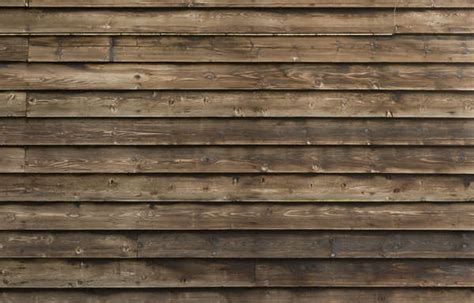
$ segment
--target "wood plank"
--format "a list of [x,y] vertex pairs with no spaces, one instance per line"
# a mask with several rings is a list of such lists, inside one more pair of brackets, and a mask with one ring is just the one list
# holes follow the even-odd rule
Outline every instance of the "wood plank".
[[474,233],[470,232],[357,232],[291,231],[228,231],[211,232],[207,231],[189,232],[178,231],[174,232],[122,232],[93,232],[89,231],[71,232],[57,231],[49,232],[27,231],[11,232],[0,232],[0,258],[174,258],[474,258]]
[[120,36],[116,37],[92,36],[43,36],[30,38],[29,62],[191,62],[324,62],[379,62],[410,62],[414,63],[429,62],[454,62],[463,63],[474,62],[474,41],[466,36],[429,36],[418,36],[359,36],[324,36],[302,37],[241,37],[231,36],[217,37],[199,36],[195,37],[175,36]]
[[70,260],[0,260],[1,276],[0,288],[81,288],[88,287],[92,288],[115,287],[131,288],[140,287],[220,287],[224,286],[231,287],[245,287],[255,285],[254,276],[255,265],[253,261],[225,260],[150,260]]
[[[374,1],[372,0],[320,0],[316,1],[306,0],[261,0],[257,1],[253,0],[29,0],[29,7],[187,7],[264,7],[284,7],[293,8],[297,7],[302,8],[329,7],[351,7],[358,8],[362,7],[405,8],[469,8],[474,7],[473,3],[468,0],[381,0]],[[10,2],[16,0],[6,0]]]
[[[260,173],[264,172],[279,173],[376,173],[437,174],[474,174],[474,147],[326,147],[296,146],[290,147],[273,147],[86,147],[27,147],[25,159],[26,163],[24,171],[31,173],[190,173]],[[0,172],[9,172],[10,166],[3,167],[0,161]],[[23,168],[23,158],[21,157],[17,168]],[[23,157],[24,152],[20,150]]]
[[150,203],[40,203],[0,203],[0,230],[230,230],[363,230],[437,230],[474,231],[474,204],[470,203],[366,203],[329,203],[325,204],[297,203],[286,204],[274,203],[259,203],[255,204],[243,203],[164,203],[160,204]]
[[24,172],[25,156],[25,150],[22,148],[0,148],[0,173],[15,173]]
[[377,287],[470,287],[474,284],[474,260],[407,260],[401,261],[379,260],[312,260],[259,260],[256,265],[256,280],[258,286],[287,286],[292,287],[313,286],[350,287],[354,286]]
[[347,65],[329,64],[159,64],[96,63],[84,64],[70,64],[38,63],[30,64],[12,63],[0,66],[0,85],[3,90],[43,90],[47,89],[54,90],[127,90],[148,89],[163,90],[167,89],[184,90],[194,89],[199,90],[214,89],[218,90],[231,89],[241,90],[260,89],[280,90],[284,89],[307,90],[421,90],[425,91],[436,90],[473,91],[474,66],[465,64],[431,64],[427,65],[409,64],[366,65],[356,64]]
[[26,116],[26,92],[16,92],[8,91],[6,92],[0,92],[0,117],[22,117]]
[[100,9],[78,9],[74,10],[62,9],[49,10],[45,9],[3,9],[0,13],[0,34],[7,34],[120,34],[124,33],[145,34],[155,33],[168,34],[241,34],[245,35],[266,34],[377,34],[392,34],[396,33],[409,34],[463,34],[474,33],[474,10],[452,9],[420,10],[369,9],[359,9],[356,14],[351,10],[327,10],[323,9],[307,10],[272,10],[226,9],[205,10],[197,9],[155,9],[127,11]]
[[1,0],[0,3],[0,7],[24,7],[28,6],[28,0]]
[[288,289],[276,288],[255,289],[243,288],[236,288],[232,289],[137,289],[133,290],[117,289],[112,290],[96,289],[81,290],[77,289],[46,290],[38,289],[33,290],[23,289],[19,290],[11,289],[1,289],[0,298],[9,303],[22,303],[26,302],[45,303],[83,303],[86,296],[89,303],[128,303],[132,302],[189,303],[203,302],[212,303],[246,303],[251,302],[272,303],[378,303],[382,302],[387,303],[408,303],[445,302],[470,303],[474,302],[474,290],[466,288],[426,288],[422,289],[400,288],[297,288]]
[[25,37],[0,37],[0,61],[28,61],[28,39]]
[[0,260],[0,265],[2,269],[0,287],[5,288],[64,288],[143,287],[231,287],[266,286],[334,286],[365,287],[472,287],[474,283],[474,260],[405,260],[401,261],[383,260],[273,260],[257,260],[199,260],[195,259],[181,260],[56,260],[36,260]]
[[427,119],[371,119],[367,120],[359,119],[151,119],[34,119],[0,119],[0,145],[8,146],[21,145],[183,145],[467,145],[474,145],[474,119],[447,119],[443,120]]
[[330,201],[337,202],[368,201],[434,201],[473,201],[474,191],[474,175],[356,175],[294,174],[208,175],[204,174],[194,175],[153,174],[149,175],[97,174],[68,174],[24,175],[2,174],[0,178],[0,201],[153,201],[209,201],[218,202],[241,201],[278,201],[307,202]]
[[27,113],[29,117],[188,117],[355,117],[360,118],[364,117],[425,118],[435,117],[450,118],[474,118],[474,93],[470,92],[332,92],[326,91],[280,92],[258,91],[252,92],[240,91],[213,92],[145,91],[134,92],[120,91],[96,92],[39,92],[33,91],[28,93]]

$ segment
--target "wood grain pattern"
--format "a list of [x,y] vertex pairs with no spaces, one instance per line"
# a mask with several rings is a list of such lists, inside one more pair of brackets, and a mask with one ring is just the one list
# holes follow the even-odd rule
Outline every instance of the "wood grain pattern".
[[203,92],[150,91],[128,92],[111,91],[105,92],[39,92],[28,92],[27,117],[170,117],[318,117],[346,117],[363,118],[367,117],[378,118],[384,117],[389,118],[474,118],[474,94],[470,92],[331,92],[325,91],[303,92],[271,92],[267,91],[243,92],[228,91],[224,92],[207,91]]
[[28,1],[26,0],[1,0],[0,5],[0,7],[24,7],[28,6]]
[[8,146],[23,145],[180,145],[378,145],[460,145],[469,146],[474,144],[474,119],[449,119],[445,120],[423,119],[315,119],[145,119],[30,119],[0,119],[0,145]]
[[173,258],[454,258],[474,258],[474,234],[470,232],[415,232],[411,231],[399,232],[357,232],[291,231],[206,231],[186,232],[182,231],[138,232],[93,232],[89,231],[73,232],[4,231],[0,233],[0,258]]
[[116,89],[125,90],[150,89],[159,90],[169,89],[180,90],[232,89],[241,90],[266,89],[279,90],[287,89],[304,90],[446,90],[473,91],[474,66],[463,64],[451,64],[409,65],[405,64],[369,65],[354,64],[348,65],[326,64],[158,64],[97,63],[83,64],[70,64],[66,65],[47,63],[26,64],[22,63],[12,63],[0,66],[0,85],[3,90],[82,90],[112,90]]
[[213,260],[99,260],[48,260],[0,260],[0,265],[2,269],[0,287],[7,288],[26,288],[30,287],[43,288],[85,287],[97,288],[110,287],[213,287],[280,286],[321,286],[372,287],[414,287],[472,287],[474,283],[474,265],[472,260],[405,260],[401,261],[383,260],[277,260],[273,261],[267,260],[227,260],[223,261]]
[[4,203],[0,204],[0,230],[230,230],[392,230],[435,230],[474,231],[474,203],[354,203],[289,203],[285,204],[275,203],[224,203],[220,204],[212,203],[113,203],[109,202],[93,203]]
[[267,175],[263,174],[239,175],[177,175],[167,174],[157,175],[89,174],[85,175],[75,174],[22,175],[4,174],[0,176],[0,201],[161,201],[209,201],[218,202],[241,201],[278,201],[307,202],[330,201],[336,202],[353,201],[373,202],[378,201],[472,201],[474,190],[473,175],[341,175],[297,174]]
[[22,117],[26,116],[26,93],[20,92],[6,91],[8,92],[0,92],[0,117]]
[[217,303],[246,303],[251,302],[274,303],[378,303],[382,302],[387,303],[415,303],[438,302],[472,303],[474,299],[474,290],[467,288],[425,288],[421,289],[401,288],[295,288],[288,289],[280,288],[252,289],[246,288],[220,289],[208,289],[121,289],[108,290],[100,289],[93,289],[82,290],[78,289],[46,290],[39,289],[33,290],[23,289],[19,290],[9,289],[1,289],[0,298],[9,303],[22,303],[26,302],[45,303],[82,303],[86,296],[89,303],[118,303],[141,302],[151,303],[158,301],[162,303],[194,303],[198,302]]
[[0,61],[28,61],[28,39],[25,37],[0,37]]
[[466,36],[422,36],[409,36],[372,37],[326,36],[302,37],[283,36],[276,39],[272,37],[244,37],[220,36],[216,37],[200,36],[194,37],[176,36],[172,37],[162,36],[155,37],[143,36],[84,36],[80,37],[68,36],[31,37],[28,58],[29,62],[245,62],[386,62],[435,62],[442,63],[447,62],[470,63],[474,62],[474,41]]
[[[363,147],[273,147],[109,147],[90,147],[86,148],[64,147],[28,147],[26,153],[21,149],[12,149],[19,152],[26,162],[25,171],[31,173],[194,173],[337,173],[375,173],[474,174],[474,147],[451,148],[443,147],[379,147],[375,148]],[[9,162],[4,165],[0,160],[0,172],[11,172]],[[23,161],[18,161],[18,167],[23,167]]]
[[162,10],[158,9],[142,11],[138,10],[94,10],[78,9],[74,10],[60,9],[53,10],[43,9],[3,9],[0,13],[0,34],[66,34],[70,33],[83,34],[122,34],[126,33],[141,34],[152,33],[175,34],[237,34],[244,35],[267,34],[343,34],[429,34],[434,33],[465,34],[474,33],[474,10],[451,9],[445,10],[403,10],[381,9],[359,10],[355,13],[348,10],[286,10],[282,11],[238,9],[192,10],[170,9]]
[[0,148],[0,173],[11,173],[24,172],[25,156],[25,150],[22,148]]
[[[261,0],[257,1],[251,0],[29,0],[29,7],[187,7],[267,7],[286,7],[290,8],[301,7],[308,8],[319,7],[352,7],[356,8],[363,7],[374,7],[403,8],[407,7],[414,8],[436,8],[440,7],[447,8],[469,8],[474,7],[473,3],[468,0],[381,0],[374,1],[370,0],[320,0],[316,1],[306,0]],[[3,0],[13,2],[24,2],[21,0]]]

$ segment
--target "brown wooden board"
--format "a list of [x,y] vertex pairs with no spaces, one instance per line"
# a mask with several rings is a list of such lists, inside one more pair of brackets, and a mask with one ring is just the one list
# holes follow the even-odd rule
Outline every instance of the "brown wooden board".
[[0,92],[0,117],[22,117],[26,116],[26,93],[22,92],[17,92],[8,91],[4,92]]
[[0,61],[28,61],[28,38],[23,37],[6,36],[8,37],[0,37]]

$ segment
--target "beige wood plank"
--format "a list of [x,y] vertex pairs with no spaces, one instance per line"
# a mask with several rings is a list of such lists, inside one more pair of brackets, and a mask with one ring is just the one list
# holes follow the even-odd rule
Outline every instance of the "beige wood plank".
[[474,231],[474,204],[470,203],[330,203],[226,203],[113,203],[109,202],[93,203],[12,203],[0,203],[0,230],[182,230],[334,230],[431,230]]
[[24,172],[25,158],[25,152],[23,148],[0,148],[0,173],[17,173]]
[[153,91],[125,92],[114,91],[102,92],[37,92],[33,91],[28,93],[28,117],[198,117],[353,117],[364,118],[368,117],[407,118],[474,118],[474,93],[470,92],[329,92],[325,91],[303,92],[270,92],[266,91],[248,92],[237,92],[233,91],[219,92],[209,91],[205,92]]
[[175,175],[169,174],[155,175],[91,174],[83,175],[75,174],[11,175],[0,175],[0,201],[161,201],[205,201],[224,202],[237,201],[320,202],[329,201],[334,202],[419,201],[472,201],[474,192],[474,175],[349,175],[324,174],[240,175]]

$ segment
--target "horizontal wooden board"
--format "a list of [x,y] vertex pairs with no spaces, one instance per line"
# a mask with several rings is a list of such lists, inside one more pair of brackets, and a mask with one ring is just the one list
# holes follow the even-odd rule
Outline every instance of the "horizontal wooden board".
[[7,173],[24,172],[25,156],[25,150],[22,148],[0,148],[0,173]]
[[[257,1],[253,0],[29,0],[29,7],[135,7],[216,7],[286,7],[291,8],[298,7],[302,8],[325,7],[352,7],[357,8],[361,7],[406,8],[436,8],[440,7],[445,8],[469,8],[474,7],[473,3],[468,0],[376,0],[320,0],[316,1],[306,0],[261,0]],[[24,0],[2,0],[8,2],[17,3],[19,7]]]
[[83,303],[86,296],[89,303],[128,303],[132,302],[191,303],[201,302],[212,303],[246,303],[251,302],[272,303],[378,303],[382,302],[387,303],[408,303],[445,302],[470,303],[474,302],[474,290],[466,288],[452,288],[448,289],[438,288],[425,288],[421,289],[399,288],[296,288],[289,289],[279,288],[252,289],[246,288],[237,288],[233,289],[153,289],[129,290],[119,289],[109,290],[105,289],[83,290],[76,289],[64,290],[45,290],[39,289],[31,290],[23,289],[19,290],[9,289],[1,289],[0,298],[9,303],[22,303],[26,302],[45,303]]
[[24,171],[31,173],[197,173],[363,173],[373,173],[474,174],[474,147],[312,147],[308,146],[278,147],[270,147],[78,147],[27,147],[26,152],[18,148],[3,148],[3,150],[21,156],[14,162],[7,160],[4,164],[0,159],[0,172],[12,172],[14,168],[18,169],[23,168],[23,159],[26,163]]
[[[24,7],[28,6],[28,0],[1,0],[0,5],[0,7]],[[157,0],[159,1],[161,0]]]
[[167,174],[157,175],[89,174],[85,175],[75,174],[50,174],[44,175],[32,174],[2,174],[0,178],[0,201],[162,201],[210,201],[217,202],[240,201],[281,201],[304,202],[330,201],[334,202],[374,201],[472,201],[474,192],[474,175],[345,175],[299,174],[266,175],[262,174],[242,175],[177,175]]
[[0,37],[0,61],[28,61],[28,38],[24,37],[15,37]]
[[121,34],[125,33],[144,34],[154,33],[169,34],[242,34],[246,35],[267,34],[388,34],[400,33],[405,34],[457,33],[461,34],[474,33],[474,10],[451,9],[427,10],[398,10],[388,9],[346,10],[327,10],[323,9],[307,10],[263,10],[229,9],[201,10],[197,9],[135,10],[104,10],[78,9],[74,10],[62,9],[51,10],[43,9],[3,9],[0,13],[0,34],[105,34]]
[[347,260],[247,260],[199,260],[195,259],[181,260],[77,260],[31,260],[0,260],[1,273],[0,288],[63,288],[144,287],[223,287],[270,286],[331,286],[360,287],[472,287],[474,283],[474,260]]
[[307,92],[235,91],[219,92],[209,91],[205,92],[155,91],[123,92],[119,91],[97,92],[40,92],[32,91],[28,93],[27,117],[184,117],[347,117],[428,118],[432,117],[449,118],[474,118],[474,93],[470,92],[343,92],[317,91]]
[[225,89],[248,90],[264,89],[275,90],[290,89],[301,90],[436,90],[473,91],[474,65],[458,64],[433,64],[427,65],[399,64],[371,65],[353,64],[349,65],[327,64],[173,64],[148,63],[144,64],[111,63],[67,64],[41,63],[30,64],[18,63],[0,65],[0,87],[4,90],[46,90],[111,90],[164,89],[187,90]]
[[0,233],[0,258],[167,258],[474,258],[474,232],[414,232],[410,231],[400,232],[359,232],[355,231],[343,232],[303,231],[206,231],[186,232],[182,231],[168,232],[123,232],[66,232],[62,231],[44,232],[21,231],[13,232],[5,231]]
[[307,119],[144,119],[0,119],[0,145],[8,146],[21,145],[183,145],[464,145],[474,145],[474,119],[448,119],[444,120],[422,119]]
[[474,204],[470,203],[374,203],[329,203],[325,204],[297,203],[286,204],[274,203],[258,203],[254,204],[244,203],[165,203],[161,204],[151,203],[42,203],[0,203],[0,230],[230,230],[368,230],[435,230],[474,231]]
[[200,36],[196,37],[174,36],[151,37],[147,36],[79,36],[49,36],[31,37],[28,58],[29,62],[245,62],[384,62],[437,62],[442,63],[447,62],[470,63],[474,62],[474,41],[467,36],[432,36],[426,35],[421,40],[419,36],[369,36],[324,36],[302,37],[250,37],[220,36],[216,37]]
[[26,116],[26,92],[16,92],[8,91],[6,92],[0,92],[0,117],[21,117]]

